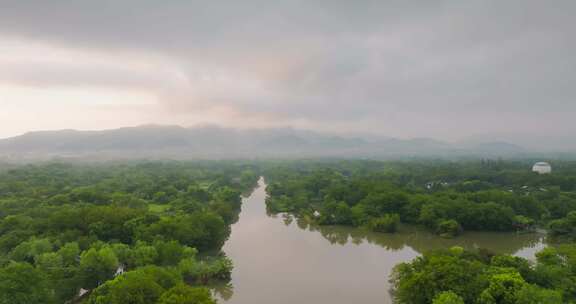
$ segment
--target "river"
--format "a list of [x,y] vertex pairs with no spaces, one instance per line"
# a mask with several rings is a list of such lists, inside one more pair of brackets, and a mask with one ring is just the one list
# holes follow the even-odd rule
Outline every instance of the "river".
[[250,196],[244,199],[239,221],[232,226],[232,234],[222,250],[235,262],[231,284],[226,288],[220,288],[219,297],[221,303],[234,304],[258,304],[273,303],[277,304],[310,303],[345,304],[354,303],[373,304],[392,303],[388,278],[394,266],[398,263],[411,260],[427,250],[450,247],[456,245],[468,248],[483,247],[499,253],[508,253],[532,259],[535,253],[543,247],[543,236],[539,234],[493,233],[467,233],[455,239],[445,239],[413,227],[401,227],[400,232],[395,234],[369,233],[361,229],[346,227],[313,227],[286,215],[270,216],[266,214],[265,199],[265,184],[262,178],[257,187]]

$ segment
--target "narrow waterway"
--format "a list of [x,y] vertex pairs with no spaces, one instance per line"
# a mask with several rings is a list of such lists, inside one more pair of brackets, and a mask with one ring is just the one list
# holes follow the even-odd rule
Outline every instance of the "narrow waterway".
[[458,245],[466,248],[483,247],[501,253],[510,253],[529,258],[542,247],[542,236],[537,234],[491,233],[468,233],[456,239],[443,239],[425,231],[404,226],[397,234],[368,233],[360,229],[344,227],[313,227],[286,216],[267,216],[265,204],[265,182],[261,179],[258,186],[250,196],[244,199],[239,220],[232,228],[232,235],[223,249],[235,264],[231,285],[222,292],[220,302],[235,304],[273,303],[277,304],[310,303],[348,304],[353,303],[375,304],[392,303],[389,291],[388,277],[395,265],[412,259],[424,251]]

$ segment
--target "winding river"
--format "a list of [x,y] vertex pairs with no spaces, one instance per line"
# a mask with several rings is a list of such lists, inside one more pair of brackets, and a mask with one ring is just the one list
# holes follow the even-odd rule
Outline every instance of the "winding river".
[[388,278],[394,266],[398,263],[411,260],[427,250],[449,247],[457,245],[467,248],[483,247],[499,253],[508,253],[532,259],[536,251],[543,247],[543,236],[538,234],[492,233],[467,233],[455,239],[444,239],[414,227],[402,227],[400,232],[395,234],[369,233],[361,229],[346,227],[313,227],[286,215],[270,216],[266,214],[265,199],[265,184],[262,178],[257,187],[250,196],[244,199],[239,221],[232,226],[232,234],[223,249],[235,264],[231,284],[217,291],[221,303],[240,304],[273,303],[277,304],[314,303],[344,304],[355,303],[375,304],[392,303]]

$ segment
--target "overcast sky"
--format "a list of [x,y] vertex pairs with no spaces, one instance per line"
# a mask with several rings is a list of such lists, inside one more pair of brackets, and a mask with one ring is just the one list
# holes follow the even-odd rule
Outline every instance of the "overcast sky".
[[398,137],[430,137],[452,141],[469,135],[504,134],[568,135],[576,133],[576,0],[470,0],[466,1],[404,0],[381,1],[355,0],[232,0],[228,1],[140,0],[0,0],[0,138],[32,130],[72,128],[77,129],[100,129],[151,123],[190,125],[211,124],[239,127],[282,126],[340,132],[369,132]]

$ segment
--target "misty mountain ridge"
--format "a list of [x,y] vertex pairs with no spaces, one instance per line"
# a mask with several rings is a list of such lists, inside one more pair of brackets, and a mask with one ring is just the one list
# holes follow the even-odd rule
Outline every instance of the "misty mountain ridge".
[[337,135],[289,128],[251,129],[237,129],[214,126],[186,127],[167,125],[144,125],[140,126],[98,131],[79,131],[75,130],[41,131],[30,132],[23,135],[0,140],[0,156],[11,158],[82,157],[133,158],[173,158],[177,159],[210,158],[218,159],[227,158],[285,158],[308,157],[353,157],[376,158],[392,157],[443,156],[522,156],[530,151],[518,145],[502,141],[454,144],[427,138],[401,139],[371,136],[370,137]]

